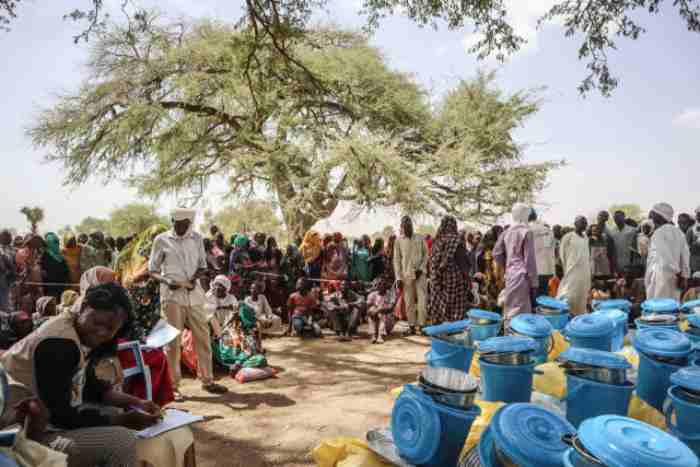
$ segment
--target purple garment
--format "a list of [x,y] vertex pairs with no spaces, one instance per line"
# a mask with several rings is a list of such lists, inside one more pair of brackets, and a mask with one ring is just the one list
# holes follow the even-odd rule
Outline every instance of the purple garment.
[[508,322],[513,317],[521,313],[532,313],[531,289],[538,287],[538,279],[534,246],[532,234],[526,225],[514,225],[501,235],[493,251],[493,257],[501,266],[505,266],[504,314]]

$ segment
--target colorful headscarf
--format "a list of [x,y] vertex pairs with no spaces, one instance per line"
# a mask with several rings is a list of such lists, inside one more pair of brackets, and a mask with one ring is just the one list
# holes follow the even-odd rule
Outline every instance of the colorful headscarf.
[[109,268],[101,266],[97,266],[83,273],[80,280],[80,289],[81,295],[84,295],[89,288],[115,281],[116,279],[116,273]]
[[39,316],[45,317],[46,310],[50,303],[55,303],[55,297],[51,296],[45,296],[41,297],[37,300],[35,309]]
[[241,234],[237,235],[236,235],[232,242],[233,246],[236,248],[242,249],[246,247],[250,242],[249,243],[249,239],[246,235]]
[[45,237],[46,247],[46,253],[50,255],[54,260],[60,263],[66,262],[61,253],[60,241],[57,235],[52,232],[48,232]]
[[239,315],[243,329],[248,330],[253,329],[256,324],[256,317],[254,309],[248,305],[244,302],[240,302],[239,307]]
[[157,224],[148,228],[142,232],[123,249],[118,255],[116,270],[119,280],[126,286],[132,283],[133,279],[138,276],[148,262],[155,238],[160,234],[168,230],[167,226],[161,224]]
[[320,235],[317,231],[311,230],[306,233],[300,249],[306,264],[309,264],[315,261],[321,254],[321,239]]

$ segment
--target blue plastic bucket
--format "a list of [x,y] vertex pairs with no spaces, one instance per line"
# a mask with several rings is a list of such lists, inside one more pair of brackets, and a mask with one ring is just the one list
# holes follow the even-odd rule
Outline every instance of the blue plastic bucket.
[[613,414],[627,416],[630,399],[635,386],[630,383],[623,385],[606,384],[570,375],[567,375],[567,394],[564,400],[567,402],[566,418],[576,429],[583,420],[600,415]]
[[553,329],[557,330],[561,330],[565,328],[568,323],[569,319],[569,312],[564,312],[559,314],[545,314],[543,313],[539,315],[542,316],[549,322]]
[[589,314],[580,315],[571,320],[562,332],[562,334],[572,347],[587,348],[611,352],[613,336],[616,330],[615,322],[607,316],[593,313]]
[[670,324],[664,324],[660,325],[658,324],[654,325],[644,324],[639,318],[635,320],[637,330],[648,329],[655,329],[662,328],[675,330],[679,330],[678,321]]
[[468,436],[473,422],[481,413],[480,407],[474,406],[467,410],[460,410],[435,403],[431,397],[425,394],[417,387],[413,385],[406,385],[393,407],[391,424],[393,439],[400,456],[412,464],[430,467],[455,466]]
[[486,401],[511,403],[520,402],[530,402],[532,393],[533,377],[535,363],[520,365],[510,365],[489,363],[480,358],[479,360],[481,379],[482,399]]
[[649,357],[642,352],[638,352],[639,356],[639,363],[636,392],[639,397],[653,407],[660,411],[663,411],[663,404],[670,386],[670,375],[684,366],[657,361]]
[[470,330],[473,341],[478,342],[497,336],[500,330],[501,326],[501,321],[493,324],[471,324]]
[[700,404],[690,400],[682,395],[680,386],[671,386],[667,392],[668,397],[663,404],[663,412],[665,416],[667,427],[685,437],[694,438],[700,438]]
[[426,355],[427,366],[439,368],[451,368],[467,372],[469,372],[474,352],[474,348],[461,345],[438,338],[431,338],[431,349]]
[[606,308],[596,311],[592,314],[600,314],[608,317],[612,319],[615,325],[615,329],[612,336],[611,345],[611,351],[616,352],[621,350],[624,346],[624,341],[628,328],[628,315],[624,311],[611,308]]

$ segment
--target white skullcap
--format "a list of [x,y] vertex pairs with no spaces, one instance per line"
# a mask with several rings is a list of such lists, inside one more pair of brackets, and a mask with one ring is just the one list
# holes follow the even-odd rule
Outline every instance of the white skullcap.
[[667,203],[659,203],[653,206],[652,211],[663,217],[666,221],[671,222],[673,221],[674,209]]
[[225,291],[229,291],[231,287],[231,282],[230,280],[227,276],[223,275],[217,275],[213,281],[211,285],[213,286],[211,287],[218,285],[222,286],[227,290]]
[[171,216],[174,221],[180,221],[187,220],[194,221],[196,213],[195,209],[184,208],[177,208],[172,211]]
[[531,211],[530,207],[522,203],[516,203],[512,209],[512,214],[513,222],[517,224],[525,224],[528,222]]

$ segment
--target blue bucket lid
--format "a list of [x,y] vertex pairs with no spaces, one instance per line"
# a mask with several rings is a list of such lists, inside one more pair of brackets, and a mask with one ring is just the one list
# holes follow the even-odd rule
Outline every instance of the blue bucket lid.
[[428,336],[432,336],[436,335],[458,333],[463,331],[469,328],[470,324],[470,320],[462,320],[460,321],[444,323],[439,325],[431,326],[423,328],[423,330]]
[[569,307],[568,303],[564,301],[555,299],[555,298],[547,296],[541,296],[536,298],[536,303],[539,305],[546,308],[554,309],[564,311],[568,311]]
[[620,309],[623,311],[628,312],[631,308],[633,304],[629,301],[624,299],[609,299],[605,300],[593,300],[592,305],[594,310],[613,309]]
[[484,353],[491,353],[496,352],[500,353],[511,352],[516,352],[535,351],[538,347],[537,343],[533,338],[522,336],[501,336],[497,337],[493,337],[481,342],[478,346],[478,351]]
[[666,357],[683,357],[688,355],[693,349],[691,341],[681,332],[668,328],[646,328],[637,331],[633,338],[632,343],[634,348],[642,353]]
[[700,367],[695,366],[691,366],[683,368],[670,375],[670,382],[674,385],[693,391],[700,392]]
[[689,312],[695,308],[696,308],[700,307],[700,299],[696,300],[694,300],[686,302],[681,305],[681,310],[685,312]]
[[473,309],[468,312],[469,318],[473,320],[481,319],[485,319],[497,322],[499,322],[502,320],[502,316],[497,313],[489,311],[478,309]]
[[606,308],[604,309],[600,309],[593,312],[592,315],[601,315],[606,316],[612,319],[616,323],[626,323],[628,319],[628,314],[623,311],[619,309],[613,308]]
[[536,405],[527,403],[514,403],[502,407],[494,416],[490,425],[494,442],[498,448],[516,464],[522,466],[560,467],[562,456],[569,446],[563,443],[561,439],[564,434],[575,434],[575,429],[568,421],[548,410]]
[[552,326],[547,319],[540,315],[537,315],[528,313],[518,315],[512,319],[510,325],[511,329],[519,334],[535,338],[542,338],[550,336],[553,330]]
[[575,347],[570,347],[560,355],[559,359],[587,365],[612,369],[629,369],[633,367],[623,356],[610,352],[592,349]]
[[403,392],[396,401],[392,410],[391,427],[393,439],[400,455],[410,462],[416,464],[424,464],[434,457],[439,448],[442,428],[441,421],[438,413],[430,404],[426,404],[417,393],[418,391],[414,386],[406,385]]
[[695,327],[700,327],[700,315],[698,314],[692,313],[694,314],[690,314],[687,316],[687,320],[689,324]]
[[642,310],[646,312],[667,313],[674,313],[678,311],[680,307],[679,302],[675,300],[666,298],[656,298],[654,299],[649,299],[643,302],[641,305]]
[[592,337],[603,336],[611,334],[615,328],[615,324],[612,319],[606,316],[598,314],[586,314],[577,316],[568,323],[565,329],[565,334],[577,337]]
[[604,415],[585,420],[579,427],[578,436],[583,446],[606,466],[611,467],[646,466],[663,467],[685,467],[698,465],[698,458],[686,445],[676,438],[656,428],[642,422],[626,417],[615,415]]

